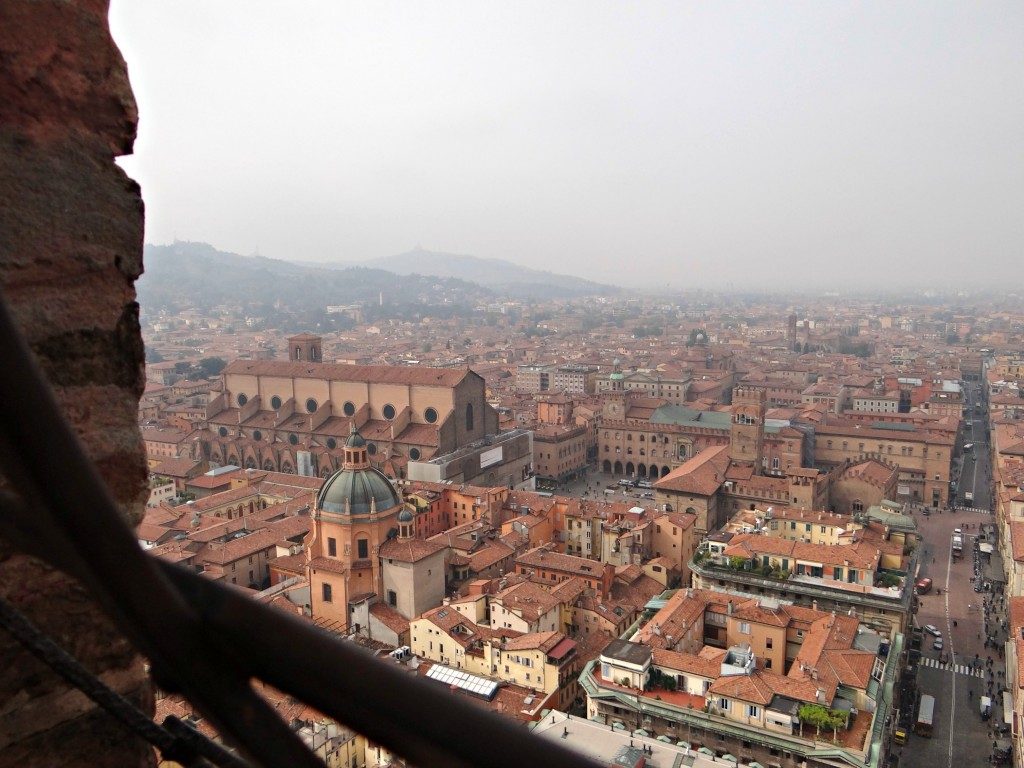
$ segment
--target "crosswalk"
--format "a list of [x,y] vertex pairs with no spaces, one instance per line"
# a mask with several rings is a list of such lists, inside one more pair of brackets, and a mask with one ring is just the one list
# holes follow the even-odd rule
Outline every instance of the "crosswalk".
[[991,514],[993,512],[991,510],[972,507],[956,506],[955,509],[960,512],[970,512],[987,514]]
[[920,661],[921,666],[930,667],[978,678],[983,678],[983,673],[981,669],[976,669],[968,665],[962,664],[943,664],[933,658],[927,657],[923,657]]

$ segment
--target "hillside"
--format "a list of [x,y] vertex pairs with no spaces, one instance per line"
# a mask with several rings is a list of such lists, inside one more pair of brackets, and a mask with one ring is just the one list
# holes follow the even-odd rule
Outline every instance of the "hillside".
[[615,288],[573,276],[532,269],[503,260],[428,251],[418,248],[402,254],[374,259],[363,263],[367,267],[383,269],[402,275],[430,275],[460,279],[476,283],[503,296],[545,298],[570,295],[606,294],[616,292]]
[[[385,270],[358,266],[341,269],[308,266],[272,258],[247,256],[221,251],[206,243],[176,242],[168,245],[146,245],[144,251],[145,272],[136,285],[143,312],[174,311],[190,308],[206,310],[223,305],[241,307],[255,315],[266,316],[271,308],[288,313],[322,311],[329,305],[364,304],[377,309],[373,314],[402,317],[427,314],[430,307],[444,308],[447,315],[454,309],[468,308],[478,301],[491,299],[490,291],[462,280],[417,276],[400,276]],[[378,306],[382,293],[384,307]]]

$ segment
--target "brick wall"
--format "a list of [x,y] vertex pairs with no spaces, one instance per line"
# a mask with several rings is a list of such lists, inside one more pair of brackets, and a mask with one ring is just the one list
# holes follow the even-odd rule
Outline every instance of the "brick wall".
[[[142,269],[143,206],[138,186],[115,165],[114,157],[131,152],[137,116],[124,62],[109,34],[105,0],[4,0],[0,5],[0,245],[0,286],[70,419],[132,523],[139,520],[147,492],[144,456],[135,413],[143,385],[143,351],[133,284]],[[66,686],[0,630],[0,766],[136,766],[152,764],[152,752],[79,694]],[[0,542],[0,592],[112,687],[151,709],[152,701],[140,659],[115,632],[73,581]]]

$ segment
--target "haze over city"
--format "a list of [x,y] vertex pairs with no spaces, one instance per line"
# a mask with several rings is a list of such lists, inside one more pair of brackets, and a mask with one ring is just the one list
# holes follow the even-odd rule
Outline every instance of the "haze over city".
[[308,262],[363,262],[414,248],[496,258],[616,284],[675,289],[724,286],[739,289],[997,286],[1019,267],[1024,239],[1024,77],[1024,7],[1019,3],[928,3],[600,4],[596,3],[332,4],[244,2],[139,4],[117,0],[110,13],[113,33],[125,56],[141,115],[134,155],[119,161],[146,194],[146,241],[203,240],[223,250]]

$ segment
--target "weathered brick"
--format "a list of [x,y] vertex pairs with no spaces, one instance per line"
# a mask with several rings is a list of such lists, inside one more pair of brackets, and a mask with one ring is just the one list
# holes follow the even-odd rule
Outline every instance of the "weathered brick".
[[[0,250],[0,289],[56,392],[58,401],[127,517],[137,523],[146,494],[146,465],[136,421],[137,405],[143,386],[143,354],[133,282],[142,271],[143,207],[138,186],[114,162],[115,156],[132,151],[137,116],[124,62],[109,34],[106,0],[6,0],[0,4]],[[152,750],[20,648],[9,635],[0,635],[0,766],[125,766],[153,764]],[[0,592],[104,681],[151,712],[151,691],[140,659],[75,581],[0,541]],[[89,499],[68,499],[79,514],[89,515]]]

